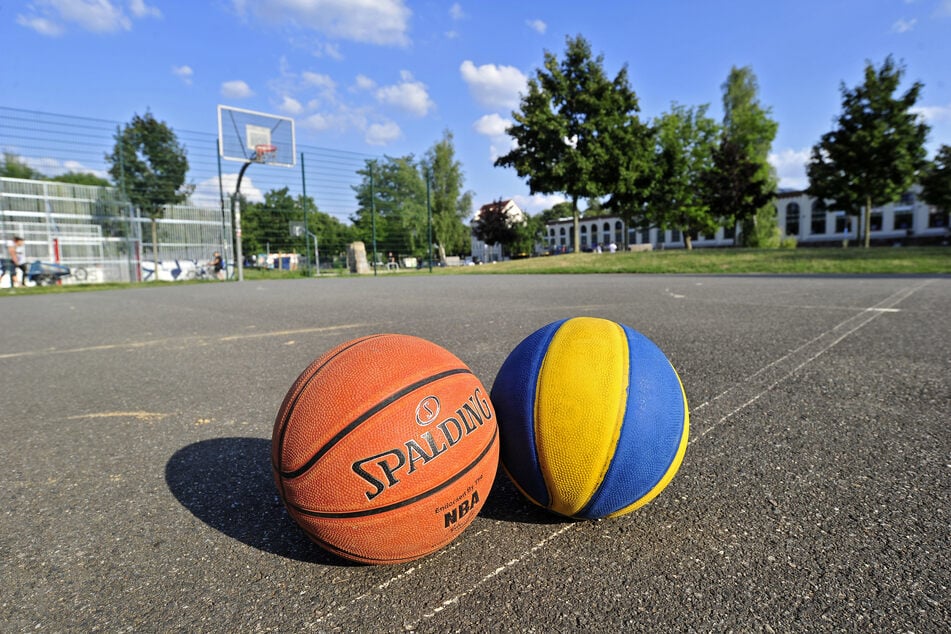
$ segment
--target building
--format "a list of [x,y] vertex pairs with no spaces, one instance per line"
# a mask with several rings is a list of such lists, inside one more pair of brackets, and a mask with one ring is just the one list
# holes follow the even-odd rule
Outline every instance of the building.
[[[826,244],[841,244],[844,239],[854,240],[859,236],[862,218],[849,217],[844,212],[829,209],[803,191],[785,191],[779,193],[774,202],[778,225],[783,236],[795,238],[799,244],[819,246]],[[897,202],[873,208],[871,218],[871,241],[882,244],[942,242],[948,239],[948,215],[925,203],[920,199],[921,187],[916,185]],[[680,231],[670,229],[662,230],[655,227],[644,229],[631,228],[619,215],[591,218],[581,218],[579,225],[581,251],[590,251],[600,244],[603,251],[608,243],[614,241],[619,250],[642,248],[647,244],[653,249],[684,248],[684,240]],[[550,253],[564,253],[573,250],[573,218],[561,218],[546,223],[543,249]],[[692,243],[696,248],[734,246],[737,229],[721,228],[712,235],[700,235]]]
[[[527,216],[512,199],[495,201],[481,206],[474,216],[472,222],[476,222],[484,212],[500,211],[505,214],[510,225],[524,222]],[[481,262],[488,262],[501,261],[503,257],[502,244],[487,244],[472,235],[471,240],[471,253],[474,260]]]
[[[778,225],[785,236],[795,237],[800,244],[840,243],[845,239],[856,239],[861,233],[864,214],[858,218],[846,216],[845,212],[829,209],[803,191],[780,192],[775,201]],[[948,236],[948,215],[925,203],[920,196],[922,187],[915,185],[896,202],[871,209],[870,236],[872,242],[895,244],[902,242],[922,242],[941,241]]]

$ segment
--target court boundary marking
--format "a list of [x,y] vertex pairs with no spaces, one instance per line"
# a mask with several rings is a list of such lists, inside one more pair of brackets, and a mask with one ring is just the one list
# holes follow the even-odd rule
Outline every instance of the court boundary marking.
[[[845,339],[884,314],[895,313],[894,307],[931,283],[934,279],[928,279],[921,283],[900,289],[872,306],[862,309],[856,308],[859,312],[842,321],[752,373],[740,382],[692,409],[694,413],[713,405],[728,395],[745,386],[751,385],[755,393],[751,398],[746,395],[752,390],[740,394],[735,400],[746,399],[738,406],[725,408],[729,411],[688,442],[688,446],[700,440],[723,423],[756,402],[778,385],[817,359]],[[414,630],[423,622],[433,618],[448,608],[453,606],[487,582],[528,560],[549,543],[575,527],[578,523],[567,523],[475,581],[469,588],[443,600],[423,614],[417,620],[403,624],[404,629]],[[338,608],[335,612],[349,611],[352,606],[424,567],[436,558],[432,558],[419,565],[413,567],[372,588]],[[332,615],[326,614],[315,622],[322,623]],[[775,370],[782,375],[774,379],[769,373]],[[336,627],[345,627],[340,623],[335,623]],[[814,353],[816,344],[820,348]],[[786,371],[789,364],[794,367]]]

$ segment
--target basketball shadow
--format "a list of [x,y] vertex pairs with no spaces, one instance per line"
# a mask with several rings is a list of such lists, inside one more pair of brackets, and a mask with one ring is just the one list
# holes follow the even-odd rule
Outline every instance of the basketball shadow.
[[554,514],[528,501],[511,482],[500,465],[490,493],[480,512],[480,516],[501,521],[536,524],[559,524],[575,520]]
[[200,520],[230,537],[255,548],[291,559],[307,562],[342,566],[357,565],[325,552],[307,538],[285,511],[275,488],[270,466],[270,440],[234,437],[205,440],[187,446],[177,451],[166,464],[165,476],[168,487],[179,502]]

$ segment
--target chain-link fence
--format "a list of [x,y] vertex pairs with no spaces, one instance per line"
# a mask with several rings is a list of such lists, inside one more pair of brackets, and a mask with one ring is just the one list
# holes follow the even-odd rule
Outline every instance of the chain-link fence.
[[[153,257],[151,220],[140,215],[119,188],[54,182],[47,180],[68,173],[91,175],[112,183],[107,158],[124,123],[11,108],[0,107],[0,153],[27,168],[27,178],[0,178],[0,240],[19,235],[26,240],[27,258],[67,263],[88,280],[135,280],[149,277],[142,270]],[[268,255],[291,253],[314,256],[312,246],[319,249],[322,265],[329,266],[345,261],[346,243],[354,238],[353,232],[329,231],[322,237],[314,224],[304,232],[292,231],[293,223],[304,220],[301,202],[305,194],[319,212],[348,227],[359,209],[356,191],[365,178],[360,172],[376,156],[298,145],[300,162],[293,169],[253,164],[241,183],[240,193],[246,207],[259,211],[253,253],[246,253],[249,263],[286,261]],[[221,251],[227,260],[233,260],[232,201],[241,165],[219,159],[217,134],[177,129],[168,122],[186,151],[189,164],[186,186],[191,190],[186,205],[168,206],[157,222],[158,257],[165,261],[185,260],[203,262],[215,251]],[[405,244],[378,244],[378,251],[402,251]],[[296,206],[267,205],[269,201],[289,199],[299,202]]]

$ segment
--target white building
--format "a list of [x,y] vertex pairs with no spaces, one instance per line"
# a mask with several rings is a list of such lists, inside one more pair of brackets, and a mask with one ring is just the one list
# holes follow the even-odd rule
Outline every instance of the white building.
[[[841,244],[844,239],[856,240],[862,220],[848,217],[844,212],[826,208],[804,191],[779,192],[774,202],[778,224],[783,236],[796,238],[797,242],[804,245]],[[871,241],[883,244],[934,242],[945,240],[948,236],[948,215],[923,202],[920,197],[921,187],[916,185],[897,202],[873,208],[871,218]],[[631,249],[647,244],[654,249],[684,248],[682,232],[675,230],[629,228],[624,220],[617,215],[593,218],[581,218],[579,225],[581,251],[590,251],[600,244],[603,251],[612,240],[620,250]],[[543,248],[552,254],[570,252],[573,247],[573,220],[567,217],[546,223]],[[701,235],[692,242],[696,248],[731,246],[735,244],[736,230],[721,227],[712,235]]]
[[[506,215],[509,226],[525,222],[527,216],[512,199],[497,201],[481,206],[474,216],[472,222],[476,222],[484,211],[492,211],[499,210]],[[478,239],[473,235],[471,239],[471,253],[473,258],[482,263],[501,261],[503,257],[502,246],[498,244],[487,244]]]

